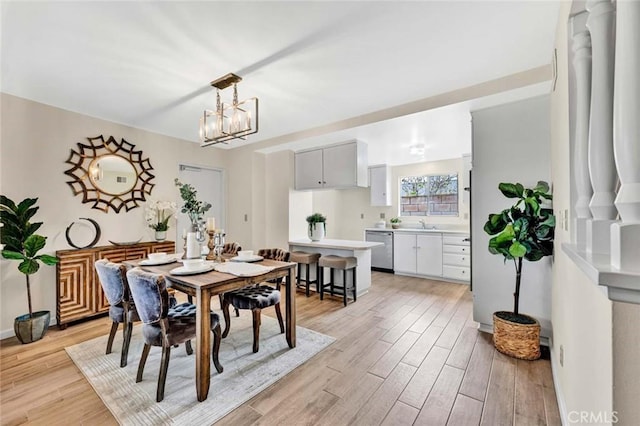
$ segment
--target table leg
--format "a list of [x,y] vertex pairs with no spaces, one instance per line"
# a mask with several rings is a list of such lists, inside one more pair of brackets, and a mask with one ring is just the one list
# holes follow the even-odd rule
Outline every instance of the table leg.
[[287,342],[290,348],[294,348],[296,345],[296,316],[295,283],[293,278],[295,267],[291,267],[286,278],[286,304],[285,308],[286,312],[286,336]]
[[210,310],[210,300],[211,294],[207,289],[203,290],[199,288],[196,291],[196,388],[198,401],[203,401],[207,398],[210,385],[210,361],[211,351]]

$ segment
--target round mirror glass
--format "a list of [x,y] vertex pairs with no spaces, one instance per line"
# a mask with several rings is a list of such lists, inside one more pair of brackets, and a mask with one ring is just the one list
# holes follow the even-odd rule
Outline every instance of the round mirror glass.
[[132,163],[123,157],[111,154],[100,156],[92,160],[89,166],[89,178],[95,188],[104,193],[110,195],[122,195],[128,193],[136,186],[137,176],[136,170]]

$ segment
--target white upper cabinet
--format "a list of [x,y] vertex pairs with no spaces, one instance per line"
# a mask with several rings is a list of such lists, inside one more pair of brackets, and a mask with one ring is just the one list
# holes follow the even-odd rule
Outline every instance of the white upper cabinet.
[[371,206],[391,206],[391,187],[389,175],[389,169],[387,165],[377,165],[369,167],[370,198],[370,202]]
[[310,189],[323,188],[323,153],[321,149],[316,150],[295,153],[295,189]]
[[295,190],[329,188],[349,188],[358,186],[367,187],[367,146],[364,142],[354,141],[311,150],[295,152]]

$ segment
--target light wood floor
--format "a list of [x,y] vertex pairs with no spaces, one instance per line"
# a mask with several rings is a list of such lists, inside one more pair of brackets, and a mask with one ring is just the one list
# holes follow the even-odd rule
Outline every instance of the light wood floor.
[[[548,359],[529,362],[512,359],[494,351],[490,335],[479,332],[471,318],[472,301],[468,286],[374,272],[371,292],[345,308],[338,299],[320,302],[316,294],[307,299],[301,292],[297,294],[298,325],[336,337],[335,343],[271,387],[249,401],[220,421],[220,425],[280,425],[284,424],[333,425],[557,425],[561,425]],[[0,425],[25,424],[117,424],[110,413],[64,351],[64,347],[108,333],[109,320],[103,318],[69,327],[65,330],[51,329],[41,342],[21,346],[14,337],[0,342]],[[268,308],[262,314],[273,315]]]

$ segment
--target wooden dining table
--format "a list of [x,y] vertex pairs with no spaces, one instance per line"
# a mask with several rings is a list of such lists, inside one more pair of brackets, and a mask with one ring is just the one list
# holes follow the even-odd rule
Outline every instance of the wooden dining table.
[[245,277],[214,271],[189,275],[174,275],[169,272],[181,264],[175,262],[163,265],[151,266],[141,266],[139,260],[123,262],[129,267],[139,267],[146,271],[163,275],[167,280],[169,287],[194,297],[196,308],[196,388],[198,401],[204,401],[208,395],[210,384],[211,346],[210,315],[211,297],[223,293],[250,285],[270,280],[285,278],[285,293],[286,297],[285,310],[286,321],[285,330],[288,346],[293,349],[296,345],[296,321],[295,284],[294,279],[296,263],[286,262],[265,259],[255,264],[274,268],[268,272],[259,275]]

